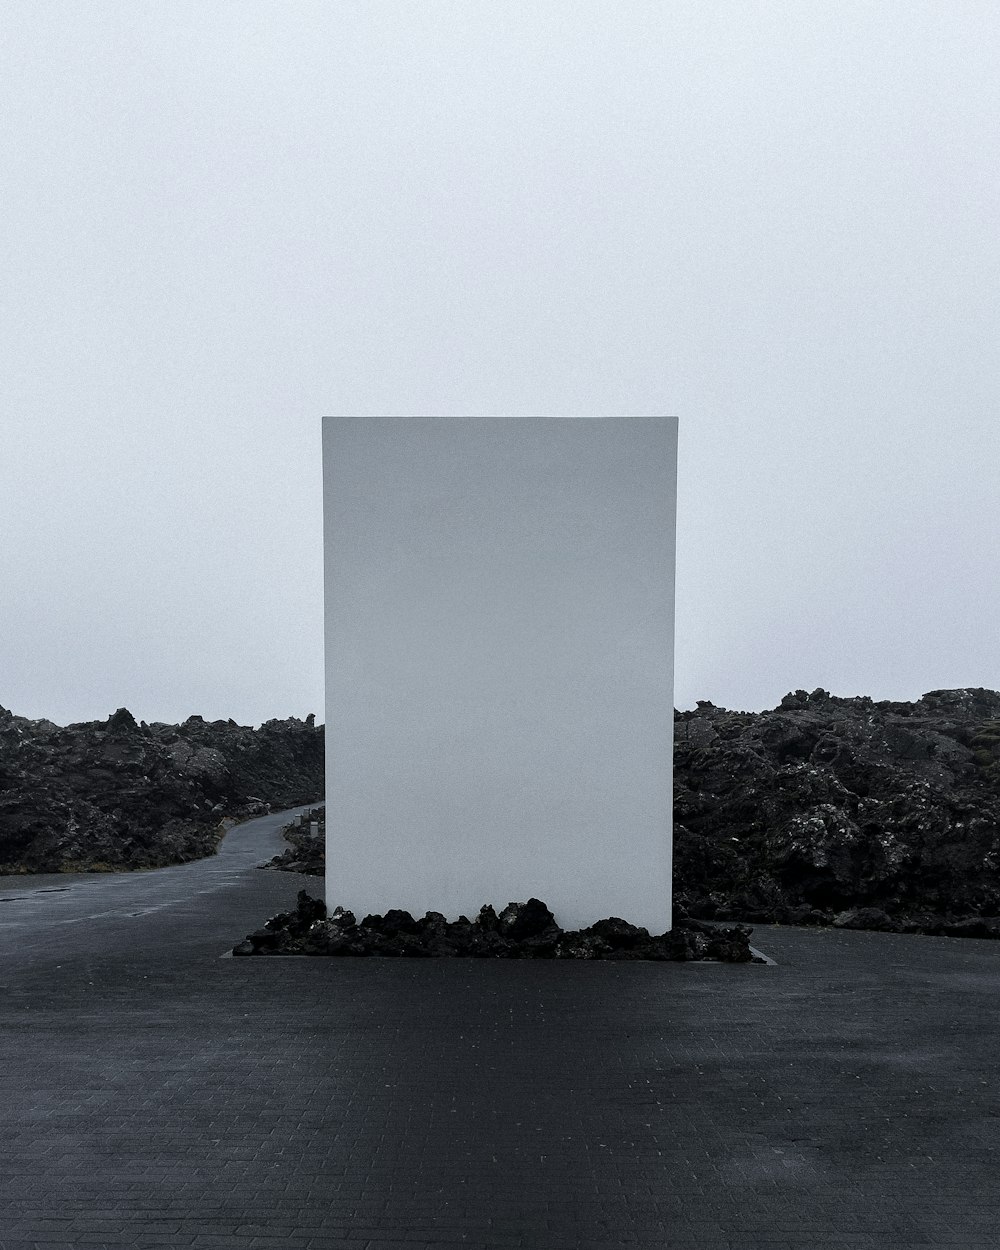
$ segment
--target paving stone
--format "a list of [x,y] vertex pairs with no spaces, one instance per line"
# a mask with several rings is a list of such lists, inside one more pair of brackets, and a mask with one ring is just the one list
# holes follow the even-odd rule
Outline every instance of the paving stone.
[[303,879],[253,868],[277,850],[276,817],[234,830],[214,859],[150,873],[65,879],[68,890],[8,904],[0,920],[0,1250],[238,1246],[245,1250],[371,1250],[420,1246],[569,1250],[872,1250],[992,1247],[1000,1220],[1000,1090],[994,1045],[1000,942],[758,926],[753,943],[778,961],[774,967],[424,960],[224,959],[222,953],[266,916],[291,905]]

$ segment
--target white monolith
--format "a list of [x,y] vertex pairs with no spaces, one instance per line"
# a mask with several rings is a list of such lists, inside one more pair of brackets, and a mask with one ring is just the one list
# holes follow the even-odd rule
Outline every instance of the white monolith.
[[363,914],[395,908],[474,918],[482,904],[541,897],[564,928],[578,928],[613,914],[659,933],[670,927],[675,523],[677,421],[673,418],[330,418],[324,420],[324,472],[326,604],[327,902]]

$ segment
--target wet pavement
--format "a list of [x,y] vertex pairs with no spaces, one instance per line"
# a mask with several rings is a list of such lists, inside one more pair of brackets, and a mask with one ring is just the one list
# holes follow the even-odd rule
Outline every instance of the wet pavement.
[[277,815],[232,830],[211,860],[135,874],[0,878],[0,1249],[135,1246],[323,1250],[472,1246],[548,1249],[624,1246],[654,1250],[798,1250],[808,1247],[992,1247],[1000,1244],[999,942],[759,926],[753,940],[775,966],[531,962],[222,958],[233,942],[322,880],[254,868],[281,848]]

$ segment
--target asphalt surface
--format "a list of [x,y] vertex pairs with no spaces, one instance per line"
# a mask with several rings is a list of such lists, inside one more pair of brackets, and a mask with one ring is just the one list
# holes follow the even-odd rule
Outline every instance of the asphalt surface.
[[799,1250],[809,1247],[974,1248],[1000,1246],[998,1034],[1000,943],[760,926],[752,939],[776,966],[530,962],[221,958],[233,943],[320,880],[253,868],[280,848],[277,815],[231,831],[217,857],[181,867],[116,876],[0,878],[0,1249],[121,1246],[325,1250],[472,1246],[550,1249],[623,1246],[666,1250]]

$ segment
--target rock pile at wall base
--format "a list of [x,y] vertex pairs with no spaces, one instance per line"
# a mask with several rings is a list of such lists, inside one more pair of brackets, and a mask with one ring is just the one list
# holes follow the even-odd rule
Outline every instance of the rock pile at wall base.
[[359,923],[351,912],[338,908],[329,916],[324,903],[301,890],[294,911],[277,914],[232,949],[235,956],[458,957],[516,959],[551,959],[760,962],[749,946],[750,929],[743,926],[723,928],[692,921],[684,922],[658,937],[617,917],[608,917],[580,931],[562,931],[546,905],[538,899],[510,903],[498,914],[491,904],[483,907],[474,922],[465,917],[449,923],[441,913],[430,912],[418,920],[404,910],[391,910],[384,915],[367,915]]

